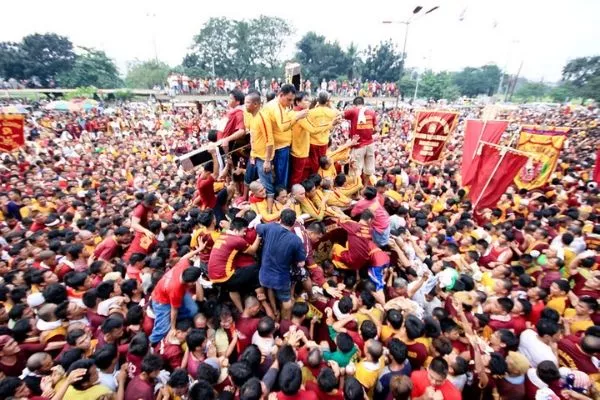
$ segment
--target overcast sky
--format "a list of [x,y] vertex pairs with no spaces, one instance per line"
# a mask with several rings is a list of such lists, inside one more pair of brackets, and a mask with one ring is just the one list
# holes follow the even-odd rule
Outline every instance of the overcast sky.
[[154,58],[154,37],[158,58],[174,66],[179,64],[192,43],[192,38],[209,17],[251,18],[262,14],[283,17],[293,24],[296,33],[282,54],[289,57],[293,55],[295,42],[307,31],[313,30],[345,46],[354,41],[361,49],[391,37],[401,48],[404,38],[404,25],[382,25],[381,20],[407,20],[415,6],[422,5],[425,10],[437,5],[441,7],[428,15],[417,17],[410,26],[407,49],[407,66],[440,70],[458,70],[466,66],[479,66],[493,62],[513,74],[523,61],[522,76],[536,80],[555,81],[560,79],[562,66],[571,58],[600,54],[600,0],[427,0],[419,1],[395,0],[343,1],[311,0],[297,1],[263,0],[254,2],[235,0],[222,1],[144,0],[106,0],[99,2],[84,2],[80,0],[20,0],[3,2],[2,11],[4,17],[0,26],[0,41],[18,41],[25,35],[37,32],[55,32],[69,37],[75,44],[104,50],[124,72],[128,61]]

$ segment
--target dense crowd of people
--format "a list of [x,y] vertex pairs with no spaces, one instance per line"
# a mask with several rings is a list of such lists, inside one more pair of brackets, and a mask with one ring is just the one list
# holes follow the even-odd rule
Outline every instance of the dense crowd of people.
[[[13,154],[1,154],[0,173],[0,399],[94,400],[317,399],[447,400],[468,399],[551,399],[578,400],[598,398],[600,343],[598,296],[600,288],[600,198],[592,174],[599,137],[597,109],[513,109],[499,112],[511,121],[508,136],[524,123],[574,127],[549,183],[531,192],[510,187],[495,208],[475,212],[460,178],[463,119],[479,117],[480,107],[461,110],[460,122],[439,165],[417,166],[409,160],[411,132],[415,116],[413,109],[372,109],[358,95],[351,104],[334,105],[327,89],[313,96],[284,83],[268,103],[254,88],[230,90],[228,105],[182,108],[128,103],[109,109],[64,113],[36,110],[26,117],[26,145]],[[190,152],[200,149],[207,161],[189,167]]]
[[[281,78],[272,78],[269,82],[264,78],[252,80],[244,79],[225,79],[220,77],[214,78],[192,78],[182,74],[170,74],[165,85],[171,95],[185,94],[218,95],[225,95],[235,88],[240,88],[245,95],[252,89],[259,91],[264,97],[269,92],[277,93],[283,83]],[[324,79],[320,82],[313,82],[309,79],[304,79],[302,83],[302,89],[309,95],[321,90],[327,91],[334,95],[348,97],[360,96],[365,97],[395,97],[399,95],[396,83],[392,82],[383,82],[355,79],[351,80],[343,79]]]

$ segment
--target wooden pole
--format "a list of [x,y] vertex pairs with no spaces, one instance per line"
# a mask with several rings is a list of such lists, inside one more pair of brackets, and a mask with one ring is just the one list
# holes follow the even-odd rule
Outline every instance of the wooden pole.
[[487,123],[487,119],[485,119],[483,124],[482,128],[478,137],[477,143],[476,150],[472,155],[472,161],[473,161],[478,152],[481,141],[482,136],[485,130]]
[[473,205],[473,209],[476,210],[477,206],[481,200],[491,181],[494,175],[497,171],[507,152],[512,152],[526,156],[530,157],[534,154],[532,153],[523,152],[510,147],[517,135],[513,135],[510,141],[508,146],[503,146],[487,142],[481,141],[481,146],[488,145],[500,149],[501,153],[501,156],[488,178],[484,187],[480,193],[476,201]]
[[502,147],[501,152],[501,156],[491,173],[488,178],[484,187],[480,193],[476,201],[473,206],[473,210],[476,210],[478,205],[489,185],[495,173],[496,173],[508,150]]

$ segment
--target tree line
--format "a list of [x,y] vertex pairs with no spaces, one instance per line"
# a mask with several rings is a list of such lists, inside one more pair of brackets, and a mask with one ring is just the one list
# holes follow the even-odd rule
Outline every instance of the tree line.
[[74,46],[68,38],[53,33],[28,35],[19,42],[0,42],[0,79],[26,81],[29,86],[69,88],[87,86],[110,88],[126,86],[132,88],[150,88],[164,85],[168,74],[173,72],[195,77],[220,77],[233,79],[282,78],[285,62],[296,61],[302,65],[303,79],[310,79],[316,86],[323,80],[376,80],[380,82],[397,82],[403,96],[411,98],[418,84],[418,97],[452,100],[460,96],[471,97],[501,93],[514,93],[514,99],[525,101],[548,99],[561,102],[571,98],[594,99],[600,101],[600,56],[582,57],[569,61],[563,69],[562,80],[553,86],[540,82],[534,82],[505,75],[495,64],[478,67],[467,67],[458,72],[419,72],[404,68],[404,55],[390,39],[360,50],[352,43],[346,47],[315,32],[306,32],[295,45],[295,52],[291,60],[283,60],[282,52],[295,30],[288,21],[277,17],[261,16],[257,18],[239,20],[222,17],[210,18],[193,38],[191,46],[179,65],[172,67],[158,60],[136,61],[130,64],[123,80],[115,64],[102,50]]

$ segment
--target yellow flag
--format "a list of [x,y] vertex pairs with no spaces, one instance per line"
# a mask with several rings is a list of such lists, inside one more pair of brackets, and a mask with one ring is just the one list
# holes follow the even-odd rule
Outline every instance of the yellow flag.
[[531,133],[532,129],[524,126],[520,134],[517,150],[535,154],[535,156],[531,157],[519,173],[515,177],[514,182],[519,189],[523,188],[529,190],[537,188],[545,184],[549,179],[556,167],[561,149],[562,149],[566,137],[563,133],[562,128],[556,128],[556,134],[547,134],[548,128],[544,129],[544,134]]

